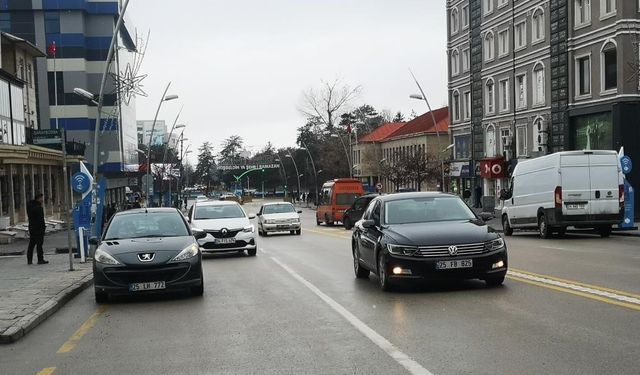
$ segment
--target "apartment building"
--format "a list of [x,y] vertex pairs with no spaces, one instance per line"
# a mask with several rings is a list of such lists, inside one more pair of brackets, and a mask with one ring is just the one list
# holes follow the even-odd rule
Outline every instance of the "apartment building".
[[[636,120],[640,114],[640,78],[638,74],[640,31],[640,0],[448,0],[447,4],[450,124],[456,162],[464,164],[469,161],[471,174],[463,182],[471,190],[480,185],[483,195],[496,197],[507,184],[509,173],[519,160],[563,150],[590,149],[619,149],[622,145],[632,158],[640,158],[640,130]],[[637,170],[628,177],[636,186],[640,176]]]

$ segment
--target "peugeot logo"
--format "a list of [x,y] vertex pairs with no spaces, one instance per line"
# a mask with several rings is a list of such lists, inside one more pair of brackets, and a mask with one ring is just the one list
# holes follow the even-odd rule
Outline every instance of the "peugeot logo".
[[142,253],[138,254],[138,257],[141,262],[149,262],[153,260],[155,256],[155,253]]
[[457,246],[453,245],[448,247],[448,251],[451,256],[453,256],[457,254],[458,250]]

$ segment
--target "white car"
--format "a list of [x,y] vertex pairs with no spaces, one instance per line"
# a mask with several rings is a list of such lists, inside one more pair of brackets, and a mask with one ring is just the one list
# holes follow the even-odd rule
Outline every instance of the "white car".
[[188,215],[188,219],[192,227],[204,230],[207,234],[206,238],[198,240],[202,253],[210,253],[246,252],[251,256],[256,256],[257,245],[254,225],[250,221],[256,215],[247,215],[243,209],[237,202],[229,201],[206,201],[204,202],[196,202],[190,209]]
[[273,203],[267,203],[262,206],[258,214],[258,232],[260,236],[265,236],[273,232],[289,232],[292,234],[301,235],[301,224],[299,215],[302,211],[296,211],[295,207],[290,203],[282,202],[275,202]]

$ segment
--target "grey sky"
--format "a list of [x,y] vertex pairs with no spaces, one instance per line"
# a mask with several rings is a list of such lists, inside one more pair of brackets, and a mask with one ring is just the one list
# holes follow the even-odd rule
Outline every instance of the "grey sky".
[[352,105],[367,103],[379,110],[401,111],[408,116],[413,108],[418,114],[426,111],[426,104],[407,98],[417,91],[406,68],[412,67],[435,108],[447,104],[446,20],[444,0],[270,0],[221,1],[217,0],[132,0],[127,13],[141,34],[151,29],[151,39],[143,69],[149,76],[144,82],[149,97],[137,99],[137,119],[152,119],[162,91],[169,80],[173,82],[170,92],[180,96],[180,100],[166,103],[159,117],[172,122],[181,104],[185,105],[180,122],[188,123],[187,135],[195,149],[204,141],[211,141],[219,150],[220,141],[235,133],[243,137],[250,149],[257,151],[269,140],[277,146],[294,145],[297,127],[304,125],[305,119],[298,111],[303,91],[319,85],[321,79],[331,80],[337,78],[352,86],[361,85],[364,91]]

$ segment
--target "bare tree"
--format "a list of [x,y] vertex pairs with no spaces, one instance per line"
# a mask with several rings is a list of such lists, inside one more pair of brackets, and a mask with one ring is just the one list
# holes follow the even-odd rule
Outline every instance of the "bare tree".
[[426,155],[422,152],[412,152],[402,158],[398,163],[405,172],[406,172],[407,180],[414,183],[418,191],[420,191],[423,182],[438,181],[441,171],[441,165],[436,156],[432,153],[427,153]]
[[361,88],[359,85],[353,88],[345,84],[341,84],[340,80],[337,79],[331,82],[323,80],[319,89],[312,88],[303,93],[303,103],[299,110],[306,118],[317,118],[331,131],[336,124],[349,102],[356,98],[360,94]]

